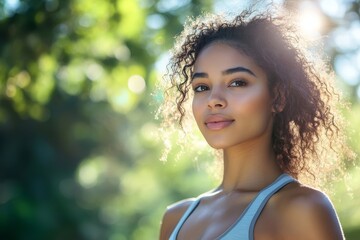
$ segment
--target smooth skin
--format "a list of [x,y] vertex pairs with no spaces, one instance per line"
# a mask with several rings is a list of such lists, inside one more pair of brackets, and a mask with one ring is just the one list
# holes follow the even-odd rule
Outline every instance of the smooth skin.
[[[223,151],[224,172],[221,185],[214,191],[204,194],[200,203],[181,228],[177,239],[215,239],[230,228],[246,207],[259,191],[274,181],[282,172],[275,160],[275,156],[271,142],[273,119],[275,113],[269,88],[266,74],[251,58],[229,44],[223,43],[213,43],[202,50],[195,62],[192,84],[194,90],[193,105],[193,113],[198,126],[209,145]],[[255,240],[285,239],[298,240],[333,240],[344,239],[337,215],[328,197],[321,192],[295,182],[287,185],[270,198],[255,225],[254,236]],[[160,235],[161,240],[168,239],[181,217],[194,199],[188,199],[169,206],[163,218]]]

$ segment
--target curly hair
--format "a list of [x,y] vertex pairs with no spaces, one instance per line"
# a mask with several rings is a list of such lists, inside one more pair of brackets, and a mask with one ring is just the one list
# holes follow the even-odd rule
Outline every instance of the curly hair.
[[[254,14],[251,10],[246,10],[231,20],[221,15],[209,14],[190,20],[181,34],[177,37],[168,68],[166,78],[171,84],[171,88],[177,92],[175,101],[176,109],[166,108],[165,120],[171,118],[182,125],[186,112],[184,105],[189,98],[192,75],[195,61],[204,47],[216,42],[228,44],[250,57],[265,71],[268,79],[268,86],[273,99],[274,108],[277,109],[285,101],[285,107],[275,114],[272,136],[272,143],[278,164],[282,170],[298,178],[303,173],[315,177],[315,168],[321,166],[324,170],[327,164],[319,160],[331,150],[335,153],[333,166],[338,167],[342,160],[342,153],[346,143],[342,129],[343,122],[337,106],[341,97],[332,85],[333,76],[328,66],[326,66],[319,56],[308,50],[305,42],[297,34],[297,30],[286,17],[274,17],[268,12]],[[174,98],[174,94],[167,94],[167,101]]]

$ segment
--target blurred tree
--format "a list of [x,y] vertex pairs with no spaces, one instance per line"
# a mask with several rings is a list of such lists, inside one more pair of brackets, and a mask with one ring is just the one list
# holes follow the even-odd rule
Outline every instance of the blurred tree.
[[[181,16],[197,14],[209,4],[204,1],[169,2],[165,1],[96,1],[21,0],[1,2],[0,7],[0,159],[0,230],[0,239],[105,239],[156,238],[160,211],[149,232],[136,232],[140,225],[148,224],[146,214],[151,212],[156,205],[160,192],[155,168],[153,174],[148,170],[150,166],[163,167],[159,161],[159,147],[150,134],[156,129],[152,111],[155,107],[148,104],[152,99],[150,93],[157,76],[153,70],[156,57],[164,51],[163,44],[169,46],[175,33],[179,31],[184,20]],[[155,26],[160,22],[163,26]]]
[[[155,136],[158,124],[154,119],[154,112],[162,94],[156,92],[155,83],[159,78],[155,63],[173,43],[174,36],[180,32],[186,17],[199,15],[203,11],[211,10],[217,1],[207,0],[118,0],[104,1],[68,0],[6,0],[0,2],[0,204],[0,239],[157,239],[159,224],[165,206],[180,199],[196,195],[210,188],[213,182],[207,171],[207,165],[212,158],[202,145],[183,154],[184,161],[176,161],[174,153],[170,153],[166,166],[159,159],[164,145]],[[204,160],[192,161],[199,151]],[[358,5],[358,1],[349,2]]]

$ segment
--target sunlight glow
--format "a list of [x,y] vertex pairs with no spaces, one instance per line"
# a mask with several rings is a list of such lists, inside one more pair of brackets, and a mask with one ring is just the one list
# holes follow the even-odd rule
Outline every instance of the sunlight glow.
[[298,24],[300,29],[305,37],[311,39],[320,36],[321,31],[323,27],[323,20],[320,12],[313,3],[306,1],[300,5],[298,20]]

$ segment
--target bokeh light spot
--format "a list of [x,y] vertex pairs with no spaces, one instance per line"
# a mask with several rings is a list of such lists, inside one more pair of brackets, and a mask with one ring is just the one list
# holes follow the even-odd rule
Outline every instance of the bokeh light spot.
[[14,85],[10,84],[9,84],[6,89],[6,94],[9,98],[13,98],[16,94],[16,87]]
[[131,91],[137,94],[143,93],[146,87],[146,84],[144,78],[139,75],[132,75],[128,80],[128,87],[130,90]]
[[120,61],[128,61],[130,59],[131,55],[131,53],[129,49],[126,45],[121,45],[121,46],[115,49],[114,54],[115,58]]
[[88,78],[93,81],[99,80],[103,75],[104,73],[104,71],[102,66],[96,63],[91,63],[86,66],[85,73]]
[[158,14],[153,14],[147,17],[147,24],[149,28],[154,29],[161,29],[166,24],[166,20],[162,15]]
[[78,170],[77,177],[79,184],[85,188],[89,188],[93,187],[97,184],[99,176],[103,170],[103,165],[101,164],[103,160],[101,157],[94,157],[96,158],[91,158],[83,161],[80,166]]
[[334,64],[335,70],[346,83],[353,86],[356,86],[359,82],[360,73],[358,68],[352,63],[356,62],[356,59],[354,59],[354,56],[344,55],[346,56],[337,56],[335,59]]

